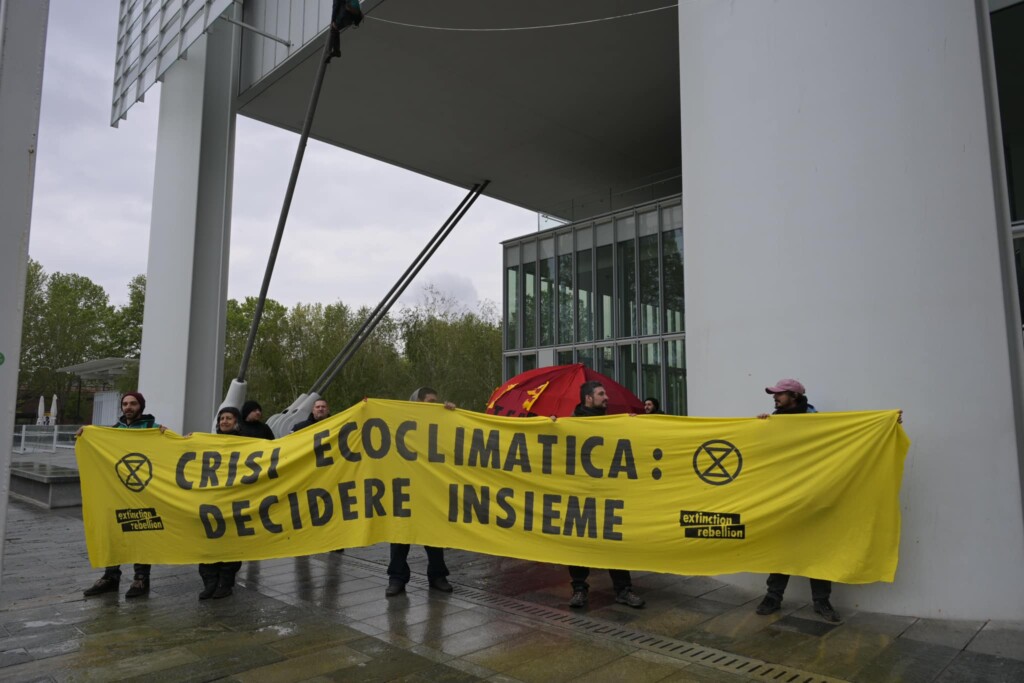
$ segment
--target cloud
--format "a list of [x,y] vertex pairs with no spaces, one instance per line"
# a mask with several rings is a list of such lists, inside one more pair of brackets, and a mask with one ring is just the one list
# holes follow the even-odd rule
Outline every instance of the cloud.
[[[89,277],[107,289],[113,303],[125,303],[129,278],[146,270],[159,110],[159,86],[152,88],[117,129],[108,127],[117,25],[117,3],[84,3],[79,0],[52,0],[48,33],[30,252],[49,271],[75,272]],[[307,150],[269,295],[284,304],[343,301],[352,306],[375,305],[397,280],[465,194],[465,190],[314,141]],[[259,292],[298,139],[296,134],[241,117],[237,120],[228,296],[255,296]],[[411,286],[403,304],[418,297],[428,282],[472,309],[482,300],[501,302],[501,241],[536,229],[536,214],[487,198],[480,198]]]

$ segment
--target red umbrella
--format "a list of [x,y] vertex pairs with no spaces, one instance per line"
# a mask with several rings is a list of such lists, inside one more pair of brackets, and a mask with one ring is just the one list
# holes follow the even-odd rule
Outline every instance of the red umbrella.
[[572,415],[575,407],[580,402],[579,393],[580,387],[584,382],[594,380],[602,383],[609,397],[607,414],[630,413],[643,413],[643,402],[630,391],[610,378],[581,364],[572,364],[538,368],[520,374],[510,379],[491,394],[485,413],[506,416],[548,416],[567,417]]

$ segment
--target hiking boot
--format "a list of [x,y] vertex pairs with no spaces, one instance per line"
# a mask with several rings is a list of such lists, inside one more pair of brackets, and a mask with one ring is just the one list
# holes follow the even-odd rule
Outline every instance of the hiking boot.
[[405,592],[406,588],[404,583],[395,581],[391,581],[385,589],[385,593],[386,597],[393,597]]
[[437,577],[428,579],[430,588],[443,592],[450,593],[454,592],[452,586],[445,577]]
[[104,576],[99,579],[90,587],[83,591],[83,596],[88,597],[109,592],[114,592],[118,590],[120,581],[120,577],[112,577]]
[[781,600],[771,595],[766,595],[760,604],[756,607],[756,613],[759,615],[768,615],[779,611],[781,606]]
[[842,619],[838,612],[832,607],[828,599],[813,600],[813,610],[818,614],[826,621],[832,623],[841,623]]
[[617,593],[615,599],[616,603],[624,604],[633,608],[642,608],[645,604],[645,600],[632,591],[632,589],[627,587]]
[[148,576],[136,575],[135,576],[128,590],[125,594],[126,598],[133,598],[148,594],[150,586],[150,580]]
[[569,606],[573,608],[582,608],[587,606],[588,602],[588,591],[575,590],[573,593],[569,602]]

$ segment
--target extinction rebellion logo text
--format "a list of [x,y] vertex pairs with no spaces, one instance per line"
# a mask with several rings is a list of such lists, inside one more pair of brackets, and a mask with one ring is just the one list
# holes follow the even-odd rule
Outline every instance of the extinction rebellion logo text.
[[164,526],[162,521],[155,508],[136,508],[134,509],[119,509],[115,511],[116,519],[121,528],[125,532],[163,530]]
[[684,536],[688,538],[711,539],[728,539],[741,540],[746,538],[745,524],[741,524],[741,515],[737,513],[730,513],[680,510],[680,526],[684,528]]

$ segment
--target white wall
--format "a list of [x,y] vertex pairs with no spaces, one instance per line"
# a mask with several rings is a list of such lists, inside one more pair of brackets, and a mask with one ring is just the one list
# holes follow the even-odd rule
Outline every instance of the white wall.
[[[953,618],[1024,618],[1024,536],[1012,366],[1020,357],[1020,328],[1003,299],[1009,241],[993,171],[984,85],[983,40],[974,3],[950,0],[778,0],[774,2],[682,2],[679,8],[688,389],[691,415],[751,415],[771,408],[763,387],[784,376],[801,378],[818,409],[903,408],[912,442],[902,489],[903,535],[896,583],[837,587],[833,600],[846,608]],[[806,581],[794,580],[788,595],[806,600]],[[734,581],[762,587],[764,576],[744,576]]]

